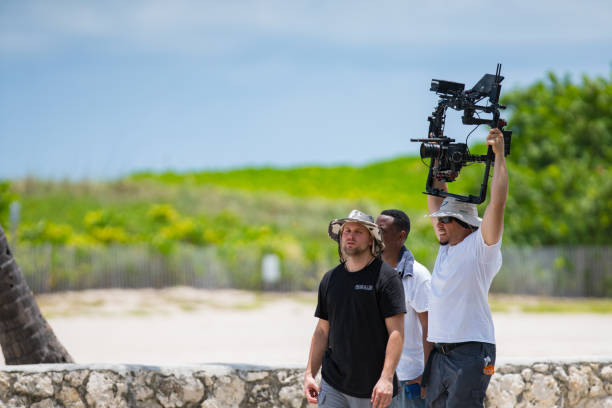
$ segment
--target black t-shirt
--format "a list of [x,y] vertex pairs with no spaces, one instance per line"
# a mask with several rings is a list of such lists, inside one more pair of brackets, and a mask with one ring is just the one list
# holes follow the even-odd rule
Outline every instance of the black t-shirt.
[[[389,335],[385,323],[385,318],[406,312],[403,287],[397,271],[378,258],[358,272],[348,272],[343,263],[325,274],[319,286],[318,301],[315,317],[329,321],[330,327],[328,345],[322,364],[322,376],[326,382],[339,391],[352,396],[362,398],[369,398],[382,372]],[[397,395],[397,379],[394,374],[393,395]]]

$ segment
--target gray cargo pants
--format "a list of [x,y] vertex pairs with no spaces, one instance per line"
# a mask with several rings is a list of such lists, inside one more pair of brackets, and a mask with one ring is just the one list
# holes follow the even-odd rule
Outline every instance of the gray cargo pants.
[[[318,397],[318,407],[329,408],[371,408],[372,404],[369,398],[359,398],[348,395],[337,390],[322,379],[321,382],[321,391]],[[397,403],[397,396],[394,396],[387,408],[395,408]]]
[[494,344],[477,342],[470,342],[449,347],[450,351],[436,344],[428,362],[429,370],[426,387],[426,404],[428,408],[456,408],[483,407],[486,390],[492,376],[482,372],[487,364],[495,365],[496,349]]

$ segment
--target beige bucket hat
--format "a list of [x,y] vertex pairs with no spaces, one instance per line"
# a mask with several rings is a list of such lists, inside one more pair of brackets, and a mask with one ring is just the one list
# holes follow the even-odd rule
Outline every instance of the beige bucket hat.
[[328,229],[328,234],[330,238],[339,243],[341,230],[343,225],[348,222],[356,222],[365,226],[369,231],[373,239],[371,250],[372,255],[376,257],[382,253],[384,246],[382,239],[381,232],[373,217],[358,210],[353,209],[346,218],[335,219],[330,222]]
[[446,197],[443,201],[439,210],[433,213],[426,215],[428,217],[443,217],[447,216],[456,218],[474,227],[480,227],[482,220],[478,215],[477,208],[475,204],[458,200],[453,197]]

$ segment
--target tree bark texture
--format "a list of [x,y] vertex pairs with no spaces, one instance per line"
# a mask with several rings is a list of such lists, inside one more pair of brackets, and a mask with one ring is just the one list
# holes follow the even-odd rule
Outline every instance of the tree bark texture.
[[19,267],[12,254],[4,231],[0,225],[0,344],[7,365],[53,363],[73,363],[72,358],[58,340],[48,323],[41,313],[32,292],[24,278]]

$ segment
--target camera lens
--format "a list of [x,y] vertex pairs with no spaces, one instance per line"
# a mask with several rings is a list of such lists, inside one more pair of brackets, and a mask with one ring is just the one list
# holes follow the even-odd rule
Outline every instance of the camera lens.
[[422,159],[427,158],[433,158],[438,157],[440,150],[440,146],[435,144],[427,143],[422,143],[420,149],[420,155]]
[[463,152],[459,151],[456,151],[451,154],[450,159],[453,162],[458,163],[462,163],[464,160],[464,156]]

